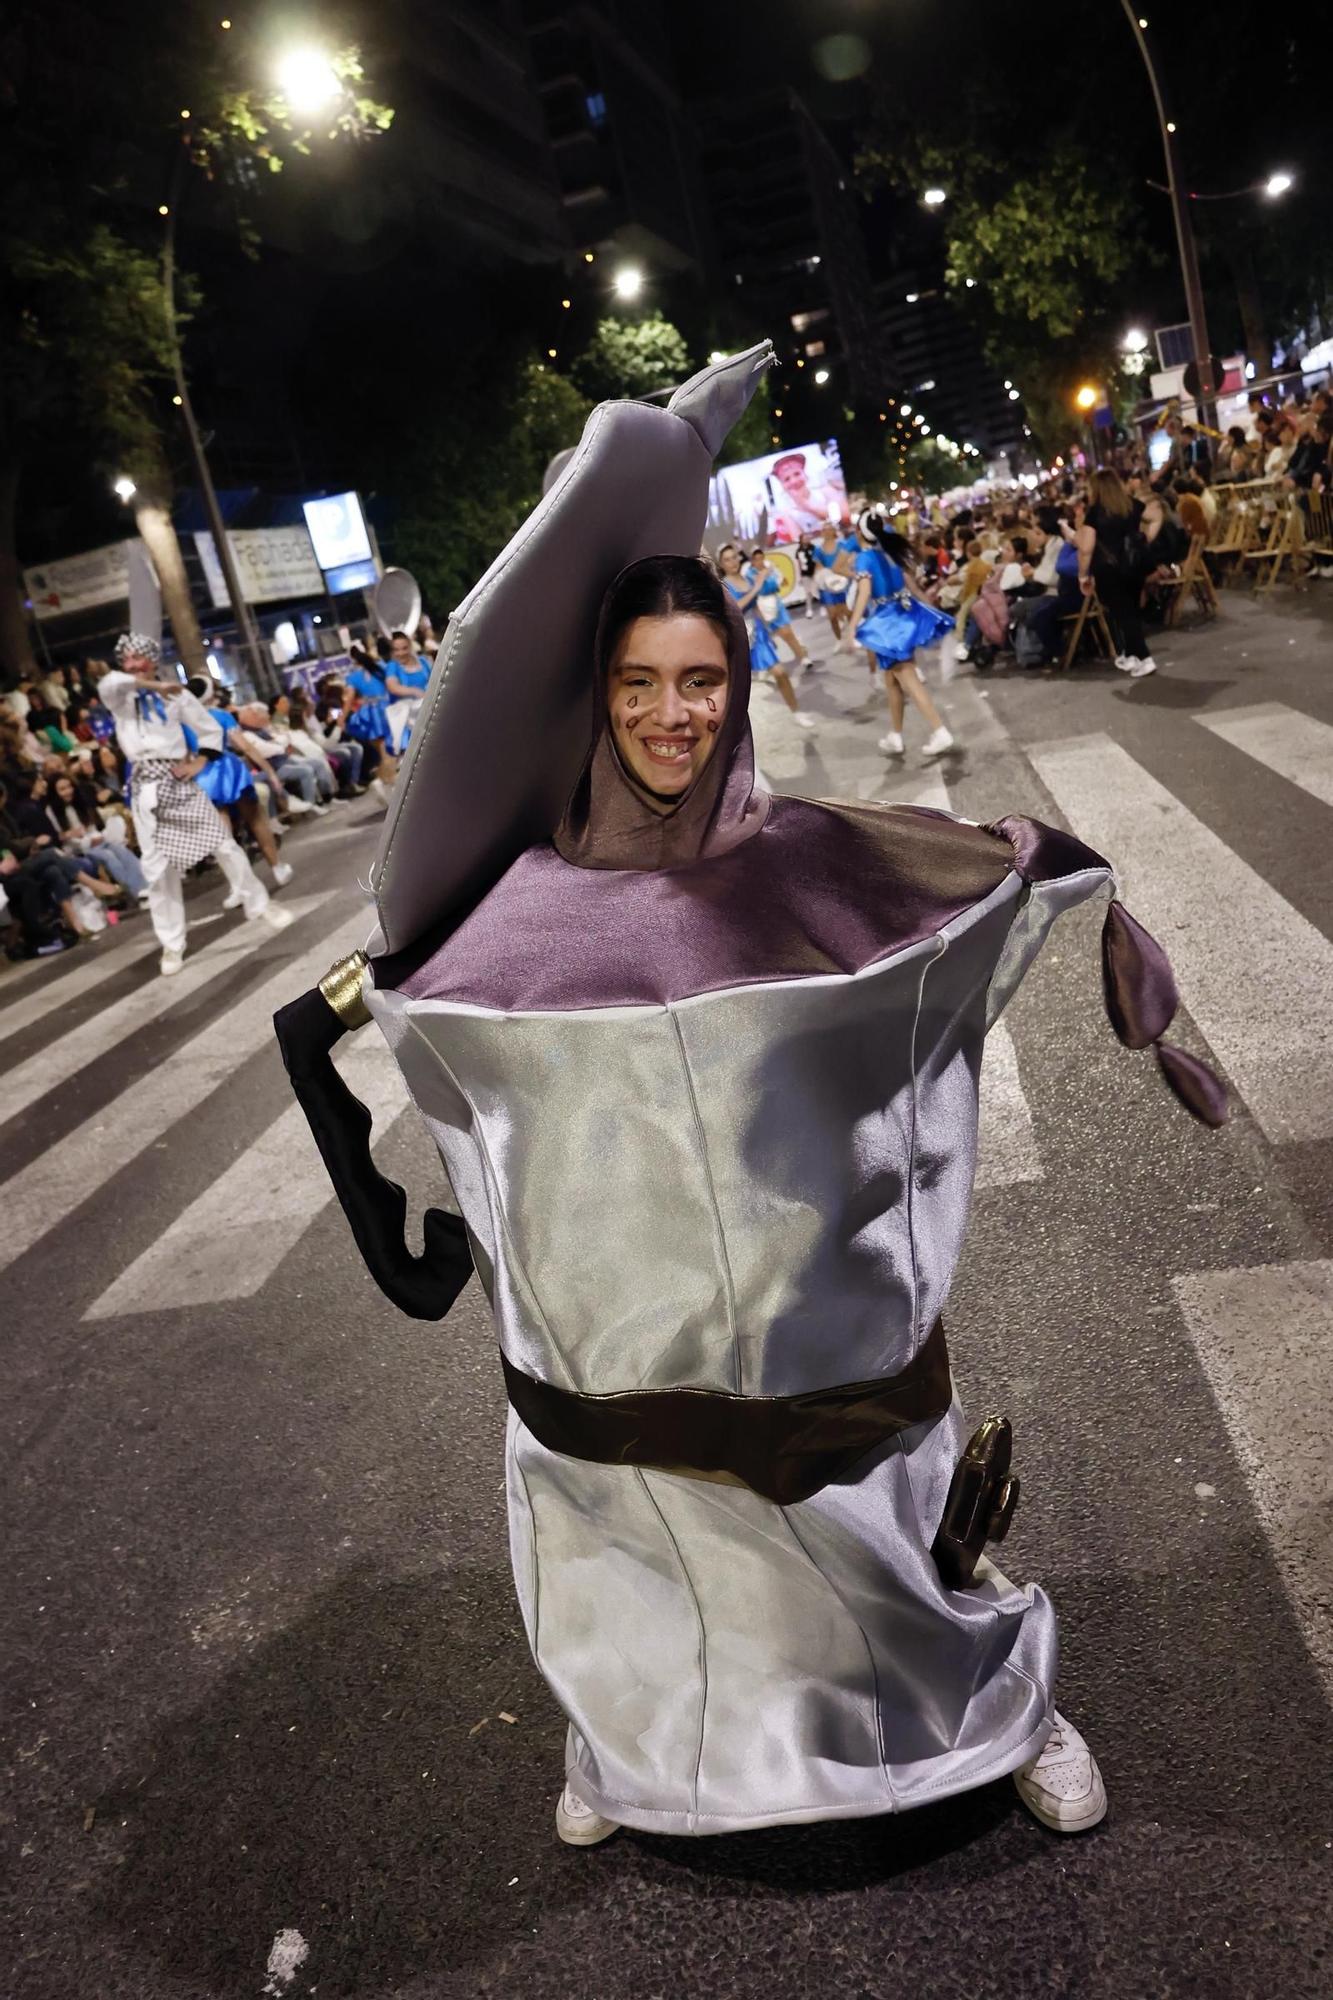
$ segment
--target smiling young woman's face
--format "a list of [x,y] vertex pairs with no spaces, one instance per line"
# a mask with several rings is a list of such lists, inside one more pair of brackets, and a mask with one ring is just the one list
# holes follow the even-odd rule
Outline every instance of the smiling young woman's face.
[[694,783],[711,757],[727,704],[729,673],[727,651],[721,632],[708,620],[693,613],[635,619],[621,636],[611,668],[608,690],[609,716],[616,746],[624,765],[646,789],[667,800],[679,797]]

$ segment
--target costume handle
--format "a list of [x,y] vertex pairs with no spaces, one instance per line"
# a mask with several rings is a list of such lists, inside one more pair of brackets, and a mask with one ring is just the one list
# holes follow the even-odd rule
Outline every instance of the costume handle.
[[404,1189],[379,1173],[371,1153],[372,1114],[353,1094],[331,1061],[331,1049],[354,1021],[344,1020],[320,984],[276,1012],[274,1025],[287,1072],[367,1268],[385,1295],[401,1310],[417,1319],[443,1319],[467,1282],[473,1268],[465,1226],[457,1216],[432,1208],[424,1216],[424,1251],[419,1257],[409,1250],[404,1234],[407,1200]]

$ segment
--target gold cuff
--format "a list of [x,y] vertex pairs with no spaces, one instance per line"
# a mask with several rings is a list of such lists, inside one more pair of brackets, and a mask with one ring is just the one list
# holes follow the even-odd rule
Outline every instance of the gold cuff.
[[318,982],[321,995],[347,1028],[355,1029],[367,1024],[372,1016],[362,996],[363,977],[369,962],[365,952],[359,949],[335,963]]

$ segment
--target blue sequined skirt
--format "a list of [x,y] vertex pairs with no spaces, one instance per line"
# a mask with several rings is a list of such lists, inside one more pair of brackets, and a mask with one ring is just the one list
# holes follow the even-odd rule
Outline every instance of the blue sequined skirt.
[[909,595],[906,602],[897,597],[878,604],[857,628],[855,636],[858,644],[877,657],[881,665],[888,667],[909,662],[918,648],[935,642],[954,629],[954,619]]
[[255,790],[251,770],[240,757],[231,752],[224,751],[208,763],[195,779],[195,783],[216,806],[224,809],[234,804],[247,793]]
[[381,742],[390,739],[391,731],[388,715],[390,700],[386,697],[364,702],[348,717],[344,725],[345,733],[354,739],[363,742]]
[[751,671],[756,674],[764,673],[779,663],[778,650],[765,625],[757,619],[753,623],[750,636]]

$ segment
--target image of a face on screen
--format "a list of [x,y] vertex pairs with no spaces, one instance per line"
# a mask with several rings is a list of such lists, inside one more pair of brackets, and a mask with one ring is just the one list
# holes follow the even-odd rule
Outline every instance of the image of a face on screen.
[[848,511],[847,492],[836,439],[784,448],[763,457],[723,468],[716,476],[721,511],[730,516],[732,531],[744,540],[766,539],[770,543],[794,543],[802,536],[817,533],[829,520],[840,521]]
[[353,491],[304,502],[303,509],[319,566],[326,571],[338,569],[349,564],[368,560],[372,553],[358,494]]

